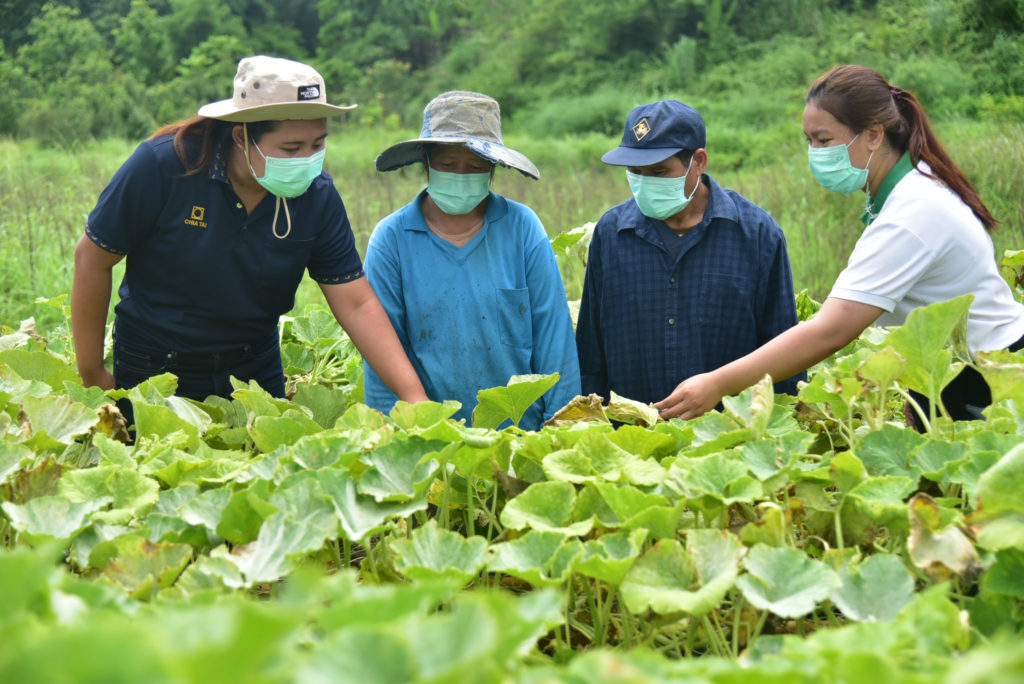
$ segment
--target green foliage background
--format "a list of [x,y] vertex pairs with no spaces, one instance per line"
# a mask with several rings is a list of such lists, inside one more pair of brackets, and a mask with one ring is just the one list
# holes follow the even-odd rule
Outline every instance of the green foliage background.
[[312,62],[325,74],[333,100],[360,103],[352,121],[364,126],[417,126],[423,103],[437,92],[456,87],[480,90],[498,98],[517,131],[543,137],[591,133],[618,134],[624,112],[641,101],[672,95],[696,104],[720,128],[735,134],[719,137],[730,166],[758,163],[770,155],[775,136],[793,137],[788,125],[810,80],[837,62],[858,62],[877,68],[902,87],[916,92],[936,114],[1020,121],[1024,116],[1024,69],[1024,2],[1017,0],[529,0],[513,3],[482,0],[78,0],[46,3],[2,0],[0,30],[0,134],[66,143],[90,137],[144,137],[159,124],[189,115],[202,103],[225,96],[237,61],[247,54],[264,53]]
[[[805,90],[814,77],[838,62],[858,62],[875,68],[922,99],[945,145],[1002,224],[994,237],[997,255],[1024,245],[1024,203],[1018,185],[1024,165],[1024,0],[524,0],[515,3],[481,0],[73,0],[62,2],[0,1],[0,254],[1,315],[8,322],[32,315],[34,298],[69,291],[73,246],[101,189],[132,148],[160,125],[192,115],[204,102],[227,97],[238,59],[260,52],[312,62],[327,77],[330,100],[361,105],[339,122],[333,122],[327,164],[347,205],[361,250],[375,222],[410,199],[423,183],[418,167],[383,175],[373,169],[373,156],[395,141],[417,134],[424,104],[443,89],[466,88],[487,92],[501,102],[506,142],[531,157],[544,174],[540,183],[499,172],[495,189],[534,208],[552,236],[595,219],[629,194],[619,170],[599,163],[600,155],[616,143],[626,112],[639,103],[672,96],[699,107],[707,120],[711,174],[770,211],[786,232],[795,285],[824,298],[858,237],[861,199],[821,190],[808,173],[800,120]],[[570,299],[578,296],[583,263],[562,264]],[[315,288],[304,282],[297,306],[320,300]]]
[[[556,681],[1016,682],[1024,671],[1019,639],[1024,621],[1024,417],[1020,359],[1001,353],[978,360],[997,397],[986,423],[952,425],[934,417],[925,437],[886,422],[904,392],[893,381],[931,383],[954,363],[944,346],[966,303],[938,304],[886,339],[875,329],[815,371],[797,409],[763,383],[698,421],[612,430],[606,415],[529,434],[453,424],[448,405],[404,406],[385,418],[359,405],[359,358],[325,309],[306,308],[282,326],[284,364],[298,386],[293,402],[277,402],[254,387],[240,387],[232,398],[199,403],[175,399],[169,375],[131,391],[143,425],[131,450],[110,437],[103,408],[111,397],[76,380],[65,306],[74,247],[95,197],[138,139],[225,96],[239,57],[262,52],[312,62],[327,76],[332,101],[360,103],[331,139],[327,164],[345,198],[361,248],[375,220],[407,201],[423,182],[420,169],[378,175],[372,155],[416,130],[424,103],[442,89],[477,88],[502,102],[507,140],[542,167],[541,184],[501,172],[498,191],[533,205],[552,235],[594,219],[629,193],[620,175],[597,160],[617,139],[624,114],[637,103],[672,96],[698,106],[708,120],[713,175],[767,208],[786,230],[796,284],[822,297],[856,240],[860,199],[825,192],[808,175],[799,121],[804,90],[814,77],[837,62],[867,63],[922,98],[949,150],[1002,221],[996,248],[1024,245],[1024,204],[1018,184],[1024,164],[1024,0],[519,0],[79,0],[55,3],[0,1],[0,324],[37,316],[16,330],[0,326],[0,586],[12,587],[0,622],[0,680],[109,682]],[[570,297],[578,296],[582,255],[565,250],[562,270]],[[428,499],[437,513],[425,524]]]

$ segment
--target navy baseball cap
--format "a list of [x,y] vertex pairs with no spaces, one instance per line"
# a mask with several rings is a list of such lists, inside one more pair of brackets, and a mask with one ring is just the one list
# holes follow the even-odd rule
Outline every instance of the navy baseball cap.
[[704,148],[706,144],[706,131],[704,121],[697,110],[676,100],[664,100],[657,102],[638,106],[631,111],[627,118],[620,146],[602,155],[602,161],[610,165],[629,166],[645,166],[660,162],[680,151]]

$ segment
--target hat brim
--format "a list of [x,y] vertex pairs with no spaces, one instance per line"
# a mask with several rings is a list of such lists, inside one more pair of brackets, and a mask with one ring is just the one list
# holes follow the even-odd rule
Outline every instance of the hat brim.
[[602,155],[602,161],[610,165],[625,166],[645,166],[658,163],[683,150],[685,148],[635,148],[619,146]]
[[245,123],[261,121],[312,120],[341,115],[345,112],[353,109],[358,105],[339,106],[315,102],[292,102],[260,105],[239,109],[232,100],[229,99],[206,104],[197,111],[200,116],[232,122]]
[[429,137],[409,140],[393,145],[376,157],[375,164],[378,171],[391,171],[415,163],[423,161],[423,147],[427,144],[448,144],[465,146],[479,156],[501,166],[517,170],[525,176],[535,179],[540,179],[540,173],[536,166],[524,155],[501,144],[475,138],[461,137]]

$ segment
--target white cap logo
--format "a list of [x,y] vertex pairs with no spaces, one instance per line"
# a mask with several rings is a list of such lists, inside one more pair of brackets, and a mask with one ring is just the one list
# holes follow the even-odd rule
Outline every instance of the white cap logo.
[[311,85],[298,88],[298,100],[301,101],[320,99],[320,89],[318,85]]

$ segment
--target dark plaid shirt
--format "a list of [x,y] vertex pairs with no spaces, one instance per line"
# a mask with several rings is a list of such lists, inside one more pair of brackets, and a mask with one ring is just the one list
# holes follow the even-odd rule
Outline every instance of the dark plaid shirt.
[[[597,223],[591,244],[576,334],[584,394],[595,393],[607,399],[611,390],[624,397],[645,402],[664,400],[684,378],[717,368],[744,355],[797,323],[791,272],[783,232],[768,213],[736,193],[722,188],[707,174],[702,179],[711,191],[702,222],[681,236],[673,235],[662,222],[644,216],[632,198],[608,210]],[[806,377],[802,374],[775,384],[775,391],[795,394],[797,381]]]

